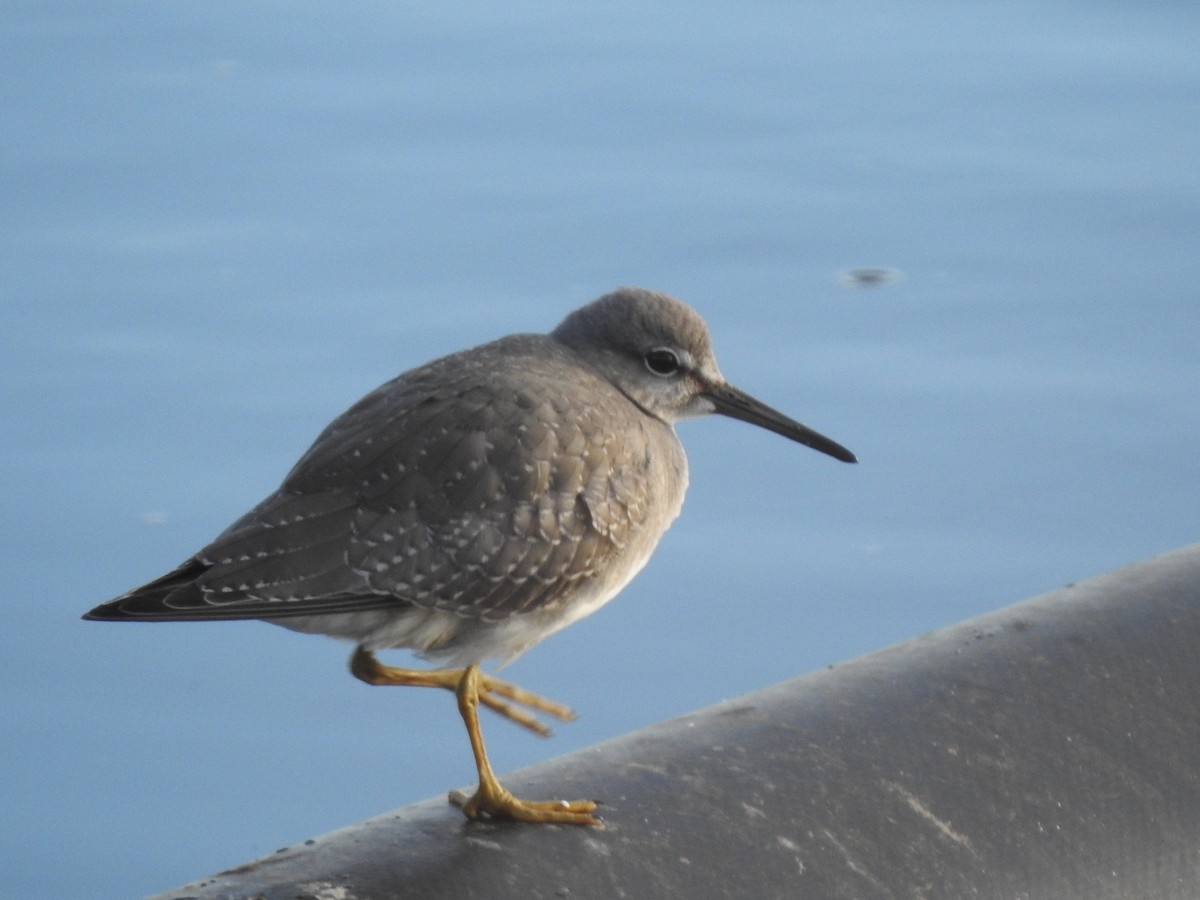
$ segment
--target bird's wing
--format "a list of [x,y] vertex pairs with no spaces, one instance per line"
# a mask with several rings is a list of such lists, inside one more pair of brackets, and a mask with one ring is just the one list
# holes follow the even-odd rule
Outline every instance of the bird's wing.
[[471,351],[431,363],[377,389],[329,425],[278,490],[175,571],[93,611],[92,618],[273,618],[406,605],[433,607],[488,620],[543,607],[611,564],[646,520],[648,461],[643,444],[628,430],[642,427],[642,416],[609,384],[562,385],[545,347],[533,346],[528,354],[489,354]]

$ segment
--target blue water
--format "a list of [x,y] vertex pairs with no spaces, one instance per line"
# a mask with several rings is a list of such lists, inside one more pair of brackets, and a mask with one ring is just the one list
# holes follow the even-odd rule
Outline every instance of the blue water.
[[[273,487],[323,424],[369,388],[422,360],[511,331],[550,329],[569,309],[621,283],[642,284],[684,297],[708,317],[726,376],[858,452],[853,468],[733,421],[685,422],[693,486],[684,514],[642,576],[612,605],[532,651],[507,672],[519,683],[574,704],[582,717],[543,743],[498,720],[484,723],[497,768],[508,770],[810,670],[1198,539],[1200,165],[1200,9],[1194,3],[690,3],[6,4],[0,8],[3,324],[0,329],[3,723],[2,893],[19,898],[128,897],[160,890],[473,779],[469,752],[449,696],[366,688],[345,674],[347,646],[254,623],[123,627],[78,621],[82,611],[177,564]],[[846,286],[844,273],[864,266],[894,269],[899,279],[874,288]]]

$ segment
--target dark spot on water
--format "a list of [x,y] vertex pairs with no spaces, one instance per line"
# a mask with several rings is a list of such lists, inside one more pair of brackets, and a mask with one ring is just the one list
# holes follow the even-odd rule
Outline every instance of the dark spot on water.
[[901,270],[888,267],[857,267],[846,270],[839,275],[839,281],[844,285],[856,288],[869,288],[882,287],[898,283],[903,277]]

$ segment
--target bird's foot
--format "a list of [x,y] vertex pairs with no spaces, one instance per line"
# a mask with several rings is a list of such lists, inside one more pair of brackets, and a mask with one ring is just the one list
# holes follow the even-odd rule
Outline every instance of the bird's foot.
[[472,820],[493,819],[503,819],[535,823],[565,824],[595,826],[602,826],[602,821],[592,814],[597,807],[597,803],[591,800],[563,801],[525,801],[517,798],[497,782],[492,784],[481,784],[475,794],[469,796],[460,791],[452,791],[449,796],[450,802],[459,807],[466,816]]
[[[571,708],[479,671],[478,678],[478,701],[501,715],[543,737],[549,737],[552,729],[538,718],[535,711],[564,722],[573,720],[576,716]],[[372,653],[360,646],[353,655],[350,662],[351,673],[362,681],[374,685],[439,687],[456,692],[464,674],[464,669],[446,669],[424,670],[388,666],[379,662]]]
[[577,716],[570,707],[548,699],[511,683],[480,672],[479,691],[479,701],[492,710],[544,737],[549,737],[553,731],[528,710],[536,710],[564,722],[573,721]]

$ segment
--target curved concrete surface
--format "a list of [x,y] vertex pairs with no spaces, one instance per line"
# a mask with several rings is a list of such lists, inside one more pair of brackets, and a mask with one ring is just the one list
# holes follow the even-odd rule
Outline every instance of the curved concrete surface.
[[235,898],[343,900],[394,898],[745,898],[1081,900],[1200,897],[1200,549],[1199,544],[503,777],[518,795],[592,796],[602,800],[605,829],[467,822],[440,797],[364,822],[164,894],[160,898]]

